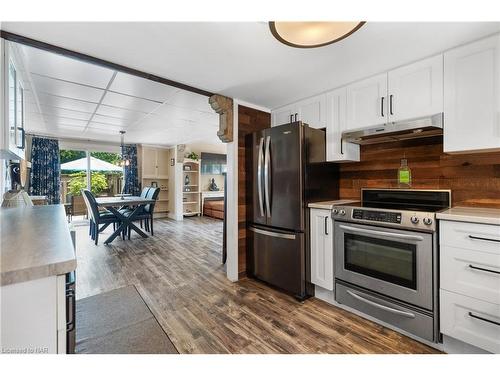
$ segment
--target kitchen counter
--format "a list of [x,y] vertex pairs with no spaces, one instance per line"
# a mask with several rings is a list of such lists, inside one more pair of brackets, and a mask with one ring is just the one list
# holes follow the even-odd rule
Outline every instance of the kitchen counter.
[[467,222],[476,223],[487,224],[500,225],[500,209],[488,208],[464,207],[453,207],[442,212],[436,213],[436,218],[442,220],[446,220]]
[[308,206],[309,208],[313,208],[326,209],[330,210],[335,206],[346,205],[359,202],[360,201],[352,200],[334,200],[332,201],[326,201],[309,203]]
[[22,207],[0,209],[1,237],[0,252],[1,272],[0,285],[6,285],[68,273],[76,269],[76,257],[63,205],[50,205],[46,206]]

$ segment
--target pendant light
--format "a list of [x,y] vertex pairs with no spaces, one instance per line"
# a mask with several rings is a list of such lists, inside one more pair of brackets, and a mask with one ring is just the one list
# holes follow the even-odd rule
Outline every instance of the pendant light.
[[289,46],[299,48],[314,48],[328,45],[339,41],[347,37],[362,27],[365,22],[282,22],[274,21],[269,23],[270,30],[274,37],[281,42]]
[[126,167],[130,165],[130,160],[127,159],[123,157],[124,153],[124,136],[126,132],[126,131],[121,130],[120,132],[121,142],[121,156],[122,156],[120,161],[119,164],[122,167]]

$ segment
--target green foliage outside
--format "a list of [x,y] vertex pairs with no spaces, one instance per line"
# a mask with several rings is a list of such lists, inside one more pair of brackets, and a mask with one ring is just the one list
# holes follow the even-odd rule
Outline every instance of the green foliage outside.
[[[75,173],[69,175],[71,178],[68,183],[68,187],[69,193],[75,196],[81,195],[82,189],[87,189],[86,175],[87,174],[83,171]],[[100,193],[104,190],[108,188],[107,180],[104,174],[100,172],[91,172],[91,191],[94,195],[98,195]]]
[[86,157],[86,155],[85,151],[65,150],[60,150],[60,163],[62,164],[68,162]]
[[91,152],[91,156],[98,159],[108,162],[115,165],[119,165],[119,162],[121,158],[120,154],[116,153],[102,152]]
[[[60,150],[60,163],[62,164],[76,160],[87,157],[85,151],[69,150]],[[120,154],[116,153],[104,152],[91,152],[91,156],[98,159],[108,162],[115,165],[119,165],[120,158],[121,158]]]

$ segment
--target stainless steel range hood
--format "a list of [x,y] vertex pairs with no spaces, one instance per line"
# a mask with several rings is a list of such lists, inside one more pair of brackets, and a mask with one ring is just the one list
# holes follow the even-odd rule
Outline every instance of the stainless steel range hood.
[[394,122],[355,131],[347,131],[342,133],[342,140],[352,143],[364,145],[365,144],[373,144],[407,139],[429,137],[443,134],[443,112],[435,115],[403,122]]

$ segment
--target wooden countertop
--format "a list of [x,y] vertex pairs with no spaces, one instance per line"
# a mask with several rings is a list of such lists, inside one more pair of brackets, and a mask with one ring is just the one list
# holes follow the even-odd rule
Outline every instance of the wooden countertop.
[[500,225],[500,209],[492,208],[461,207],[454,207],[441,212],[436,214],[437,219],[444,220],[458,221],[474,223],[491,224],[496,225]]
[[68,273],[76,269],[76,257],[63,205],[6,208],[0,209],[1,236],[0,253],[0,266],[1,270],[0,285],[5,285],[23,282],[35,279]]

